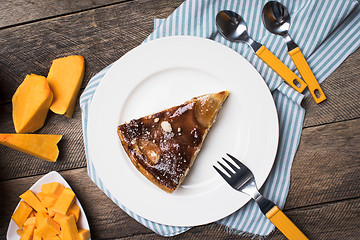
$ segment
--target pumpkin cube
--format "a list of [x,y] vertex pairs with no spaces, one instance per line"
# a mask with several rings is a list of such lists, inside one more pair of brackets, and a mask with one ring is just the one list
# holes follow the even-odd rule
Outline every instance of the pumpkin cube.
[[36,217],[36,221],[39,226],[39,223],[43,222],[45,219],[47,215],[46,213],[42,212],[37,212]]
[[69,209],[67,213],[68,217],[70,215],[74,215],[76,223],[78,221],[80,214],[80,207],[75,203],[73,203],[71,207]]
[[60,237],[56,235],[57,236],[45,237],[41,239],[43,240],[61,240],[61,238]]
[[33,240],[42,240],[42,238],[40,234],[39,236],[39,232],[37,228],[34,230]]
[[74,203],[75,199],[75,195],[73,191],[69,188],[65,188],[60,195],[54,206],[50,208],[50,209],[58,213],[65,215],[67,215],[67,213],[72,204]]
[[33,134],[32,134],[0,134],[0,144],[1,144],[14,149],[39,158],[52,162],[55,162],[58,156],[59,152],[57,144],[61,139],[62,135]]
[[24,200],[27,203],[34,209],[38,212],[42,212],[47,213],[47,209],[44,207],[42,205],[40,201],[35,195],[32,191],[28,190],[26,192],[21,195],[20,194],[20,198]]
[[37,233],[39,235],[44,238],[46,237],[50,237],[55,236],[60,233],[60,225],[51,218],[48,216],[46,216],[44,220],[38,224]]
[[39,198],[39,199],[41,203],[44,207],[48,208],[54,205],[57,199],[57,197],[55,195],[51,194],[46,194],[42,192],[39,193],[35,195]]
[[25,228],[24,229],[23,234],[20,239],[21,240],[32,240],[33,238],[34,231],[35,227],[35,225],[29,225]]
[[27,219],[30,214],[33,210],[30,205],[23,201],[21,201],[19,205],[19,206],[14,213],[11,218],[16,223],[19,228],[22,228],[23,225]]
[[60,224],[60,219],[66,217],[65,215],[58,213],[57,212],[53,218],[53,220]]
[[75,221],[75,217],[72,215],[70,216],[66,216],[62,218],[60,218],[61,233],[62,239],[71,240],[79,240],[79,236],[77,226]]
[[67,117],[71,118],[73,114],[76,102],[84,75],[85,69],[85,65],[84,58],[78,55],[75,55],[53,60],[52,64],[49,71],[47,78],[51,89],[54,95],[52,103],[50,107],[51,111],[58,114],[63,114]]
[[91,236],[90,235],[90,231],[86,229],[79,229],[78,231],[79,235],[79,239],[82,240],[89,240]]
[[41,191],[46,194],[53,194],[57,196],[59,196],[62,192],[64,190],[64,186],[57,182],[51,182],[53,183],[43,184],[41,187]]
[[32,133],[39,129],[43,126],[50,106],[53,98],[53,94],[45,77],[33,74],[26,76],[25,80],[20,84],[12,98],[13,110],[13,120],[16,133]]
[[36,217],[29,217],[26,221],[25,220],[24,227],[28,225],[33,225],[37,226],[36,221]]

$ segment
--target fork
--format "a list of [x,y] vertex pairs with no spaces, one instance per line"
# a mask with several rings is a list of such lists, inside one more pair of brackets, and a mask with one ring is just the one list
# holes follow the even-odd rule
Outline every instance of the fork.
[[[258,191],[255,181],[254,176],[250,169],[248,168],[242,163],[237,159],[229,154],[226,155],[231,158],[235,164],[235,165],[226,159],[222,158],[229,167],[226,167],[225,165],[218,161],[216,162],[225,170],[226,174],[215,166],[213,166],[218,173],[223,177],[230,186],[236,190],[247,194],[253,198],[260,208],[263,214],[290,240],[295,239],[308,239],[295,225],[273,202],[267,199]],[[232,170],[228,169],[231,168]]]

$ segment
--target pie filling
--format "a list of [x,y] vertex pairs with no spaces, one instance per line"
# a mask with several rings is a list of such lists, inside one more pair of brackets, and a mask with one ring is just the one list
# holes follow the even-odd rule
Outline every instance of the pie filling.
[[206,95],[196,98],[185,103],[148,116],[133,120],[118,126],[118,133],[122,141],[122,144],[129,156],[132,155],[132,161],[137,168],[143,168],[157,181],[159,186],[164,186],[172,191],[176,189],[182,181],[190,167],[200,148],[209,128],[210,128],[222,103],[229,92],[224,91],[222,98],[211,98]]

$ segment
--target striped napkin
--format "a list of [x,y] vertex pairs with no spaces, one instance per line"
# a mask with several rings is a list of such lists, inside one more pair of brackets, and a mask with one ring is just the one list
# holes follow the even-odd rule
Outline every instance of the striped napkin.
[[[286,43],[283,39],[268,32],[264,27],[261,21],[261,10],[267,1],[263,0],[256,1],[250,0],[187,0],[181,5],[166,19],[155,19],[155,30],[144,42],[167,36],[180,35],[188,35],[209,38],[224,44],[238,52],[250,62],[259,72],[267,83],[272,94],[278,111],[280,134],[278,151],[273,168],[267,180],[260,191],[268,198],[283,208],[289,190],[291,165],[299,143],[305,111],[300,105],[304,95],[300,94],[291,88],[274,72],[256,56],[245,43],[233,43],[226,40],[217,33],[215,22],[216,14],[223,9],[232,10],[240,14],[247,23],[249,34],[253,39],[262,43],[290,68],[298,74],[294,65],[287,53]],[[292,22],[289,34],[299,46],[319,82],[324,80],[344,61],[346,57],[357,49],[360,44],[360,8],[356,0],[289,0],[281,1],[289,10]],[[163,236],[173,236],[186,231],[192,227],[169,226],[156,223],[143,218],[130,211],[117,200],[106,188],[97,174],[88,153],[86,132],[89,106],[96,88],[111,65],[110,65],[93,77],[88,84],[80,98],[85,148],[87,157],[88,174],[98,187],[121,208],[132,217],[142,224]],[[216,223],[226,226],[231,232],[244,235],[259,236],[265,236],[274,230],[274,226],[261,212],[252,200],[238,211]]]

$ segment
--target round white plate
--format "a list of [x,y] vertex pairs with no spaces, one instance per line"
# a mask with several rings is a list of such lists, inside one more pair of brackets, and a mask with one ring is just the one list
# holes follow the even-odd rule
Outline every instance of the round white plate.
[[[58,182],[63,185],[63,186],[71,189],[70,185],[67,182],[58,172],[54,171],[52,171],[47,174],[38,180],[30,189],[35,194],[40,192],[41,190],[41,185],[53,182]],[[80,215],[78,220],[77,225],[79,229],[85,229],[90,230],[86,215],[78,199],[77,197],[75,202],[80,208]],[[18,240],[21,238],[20,237],[16,232],[19,228],[13,220],[10,220],[10,222],[7,233],[7,240]],[[19,203],[15,209],[14,213],[19,206],[20,202],[19,200],[19,202]]]
[[[162,38],[143,44],[127,53],[115,63],[103,78],[95,93],[90,108],[87,133],[90,158],[98,175],[109,192],[123,205],[131,211],[144,218],[158,223],[175,226],[192,226],[206,224],[223,218],[239,209],[248,201],[249,197],[232,189],[212,167],[222,157],[229,153],[239,158],[253,171],[258,187],[262,186],[272,167],[278,146],[278,122],[276,108],[269,90],[263,79],[253,66],[240,55],[222,44],[203,38],[183,36]],[[211,129],[195,162],[184,182],[173,194],[166,193],[147,180],[133,165],[123,148],[117,134],[117,126],[125,122],[180,104],[193,97],[208,93],[214,93],[223,90],[229,90],[230,94]]]

